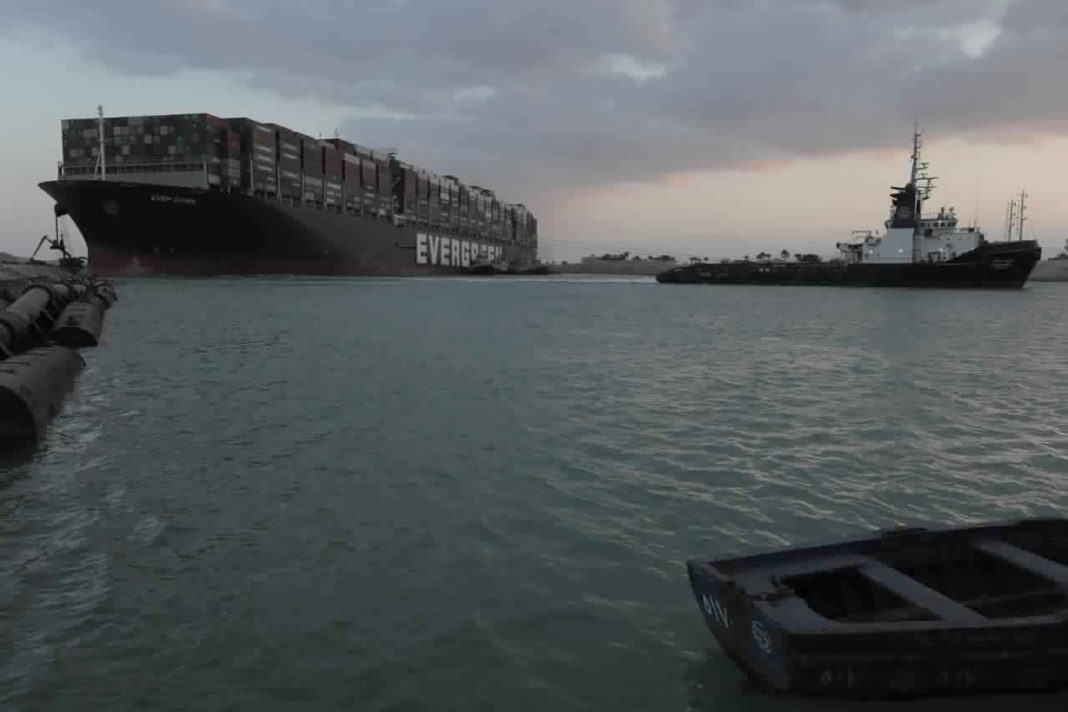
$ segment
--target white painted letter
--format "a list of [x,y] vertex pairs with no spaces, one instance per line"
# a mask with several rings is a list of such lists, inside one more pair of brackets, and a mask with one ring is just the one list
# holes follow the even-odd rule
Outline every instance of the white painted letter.
[[455,267],[461,266],[460,251],[460,241],[455,239],[451,240],[450,254],[451,260],[451,265]]
[[423,233],[418,233],[416,237],[417,241],[416,246],[416,260],[417,264],[428,264],[427,253],[427,236]]
[[463,267],[470,267],[471,245],[472,244],[467,241],[462,241],[461,258],[461,263]]
[[440,264],[440,238],[434,235],[428,235],[429,253],[429,264],[434,265]]
[[439,260],[438,265],[447,266],[451,264],[451,242],[449,238],[440,238],[440,247]]

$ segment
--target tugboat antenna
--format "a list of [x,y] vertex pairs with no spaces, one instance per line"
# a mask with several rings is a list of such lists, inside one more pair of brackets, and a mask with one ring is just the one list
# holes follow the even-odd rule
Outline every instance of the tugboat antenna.
[[106,158],[104,130],[104,115],[102,105],[98,105],[98,133],[99,145],[97,163],[94,173],[95,174],[96,168],[100,168],[100,180],[106,180]]
[[1024,214],[1025,208],[1026,191],[1022,190],[1020,194],[1020,204],[1018,222],[1018,240],[1023,241],[1023,225],[1026,218]]
[[910,174],[909,183],[915,185],[920,171],[920,160],[922,144],[921,134],[916,123],[914,123],[914,144],[911,159]]
[[[926,171],[929,167],[929,163],[922,161],[922,134],[914,124],[914,144],[911,159],[911,166],[909,183],[915,187],[920,201],[924,201],[930,198],[937,177],[927,175]],[[924,183],[921,189],[920,182]]]

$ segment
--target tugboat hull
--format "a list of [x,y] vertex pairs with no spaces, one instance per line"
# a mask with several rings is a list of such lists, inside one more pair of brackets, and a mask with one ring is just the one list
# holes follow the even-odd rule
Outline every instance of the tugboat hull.
[[699,263],[677,267],[657,274],[657,281],[664,283],[803,285],[891,287],[992,288],[1018,289],[1023,286],[1041,255],[1041,248],[1036,241],[988,243],[946,262],[922,262],[897,264],[822,262],[812,263],[760,262]]

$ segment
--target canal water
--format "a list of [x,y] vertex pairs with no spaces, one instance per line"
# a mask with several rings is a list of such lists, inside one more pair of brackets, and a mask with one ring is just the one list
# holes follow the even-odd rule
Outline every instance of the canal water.
[[[752,688],[711,639],[688,589],[684,560],[862,535],[874,528],[923,522],[952,523],[1068,513],[1068,380],[1066,366],[1068,284],[1044,283],[1009,292],[657,285],[650,280],[571,277],[536,279],[250,279],[118,281],[121,301],[107,316],[103,346],[83,353],[88,364],[39,452],[0,471],[0,710],[665,710],[848,710],[854,706],[769,696]],[[1046,696],[865,705],[874,710],[1065,709],[1068,697]]]

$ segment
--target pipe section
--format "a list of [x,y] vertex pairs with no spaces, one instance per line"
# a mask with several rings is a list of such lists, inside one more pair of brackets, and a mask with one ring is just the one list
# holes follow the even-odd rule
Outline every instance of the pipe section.
[[38,444],[85,362],[76,350],[62,346],[52,346],[32,349],[0,363],[0,448],[10,450]]

